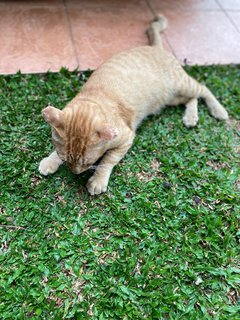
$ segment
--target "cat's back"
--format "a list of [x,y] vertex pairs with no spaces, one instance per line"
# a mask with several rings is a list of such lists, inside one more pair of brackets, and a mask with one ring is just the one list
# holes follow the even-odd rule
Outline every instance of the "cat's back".
[[135,75],[145,74],[145,75],[158,73],[166,71],[170,72],[180,66],[178,62],[172,54],[156,46],[155,47],[147,46],[143,46],[141,47],[133,48],[119,53],[115,55],[102,64],[92,75],[91,80],[95,78],[102,77],[110,78],[118,76],[119,79],[121,75],[122,76],[128,78],[130,81],[129,77],[135,77]]
[[83,87],[80,94],[88,98],[92,98],[96,101],[101,99],[106,96],[108,100],[113,101],[119,105],[132,106],[139,115],[139,121],[148,114],[157,112],[160,106],[168,104],[172,99],[178,89],[177,87],[184,77],[185,72],[172,54],[156,46],[152,47],[148,46],[134,48],[115,55],[100,66],[91,76],[87,82]]
[[138,91],[138,98],[141,93],[143,95],[155,90],[160,87],[164,90],[164,88],[169,87],[177,76],[179,74],[184,72],[179,63],[172,54],[158,47],[143,46],[124,51],[117,54],[102,64],[91,76],[83,88],[83,91],[92,87],[96,87],[102,90],[106,90],[110,91],[114,94],[129,95],[133,96],[133,92]]

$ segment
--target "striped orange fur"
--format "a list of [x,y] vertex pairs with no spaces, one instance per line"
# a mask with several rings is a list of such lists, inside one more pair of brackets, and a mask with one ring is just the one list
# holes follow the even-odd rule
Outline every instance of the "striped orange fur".
[[186,127],[194,127],[198,120],[197,98],[204,99],[212,116],[220,120],[228,119],[228,114],[210,91],[187,74],[172,54],[163,49],[160,34],[167,27],[167,19],[159,14],[154,20],[147,31],[151,45],[128,50],[114,56],[99,67],[91,76],[77,96],[62,110],[49,106],[42,111],[45,119],[52,127],[52,138],[56,150],[49,156],[40,162],[39,171],[44,175],[54,173],[62,163],[66,162],[74,173],[78,174],[92,167],[97,160],[102,159],[87,184],[88,191],[93,195],[106,191],[110,175],[114,166],[119,162],[131,146],[134,139],[136,128],[146,116],[158,113],[163,106],[184,103],[187,107],[182,121]]

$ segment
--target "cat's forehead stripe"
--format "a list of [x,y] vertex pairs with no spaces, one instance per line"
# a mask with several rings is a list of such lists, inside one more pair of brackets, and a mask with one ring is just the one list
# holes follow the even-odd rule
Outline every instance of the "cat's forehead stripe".
[[85,152],[88,139],[93,126],[92,119],[93,117],[93,113],[91,109],[86,110],[86,108],[82,107],[81,109],[81,107],[76,110],[73,110],[70,120],[67,127],[67,135],[68,139],[67,144],[67,152],[72,161],[75,159],[76,160],[80,158],[84,153]]

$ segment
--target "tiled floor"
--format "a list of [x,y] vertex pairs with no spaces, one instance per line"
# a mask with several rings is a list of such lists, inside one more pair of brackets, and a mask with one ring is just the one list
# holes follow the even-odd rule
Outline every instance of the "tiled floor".
[[164,44],[167,49],[172,51],[182,63],[197,64],[217,64],[240,63],[240,0],[31,0],[8,0],[0,2],[0,57],[0,74],[11,74],[20,70],[24,73],[46,72],[48,70],[57,71],[63,66],[73,69],[77,67],[81,70],[93,69],[113,54],[127,48],[147,44],[147,39],[145,33],[146,28],[156,12],[163,12],[169,20],[169,27],[164,34]]

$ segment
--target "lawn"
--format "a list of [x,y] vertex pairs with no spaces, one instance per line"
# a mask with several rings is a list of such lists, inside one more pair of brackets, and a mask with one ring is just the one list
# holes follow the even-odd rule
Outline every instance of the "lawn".
[[215,66],[210,67],[188,67],[188,72],[209,87],[228,110],[232,119],[227,123],[218,122],[209,115],[204,104],[200,103],[200,120],[197,128],[187,129],[182,125],[183,107],[165,109],[162,115],[148,118],[139,129],[133,147],[113,172],[107,193],[93,197],[88,195],[85,184],[92,172],[76,176],[63,166],[54,176],[42,177],[38,171],[38,162],[52,150],[49,126],[42,120],[41,111],[48,103],[61,108],[76,94],[91,73],[70,72],[64,69],[59,74],[0,76],[0,112],[1,134],[0,165],[1,186],[0,193],[0,319],[73,319],[77,320],[130,319],[194,319],[240,319],[240,201],[239,197],[240,183],[239,143],[240,135],[240,66]]

